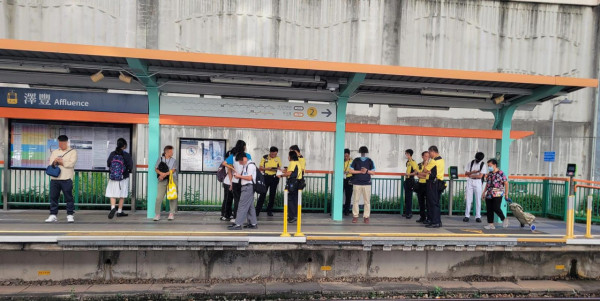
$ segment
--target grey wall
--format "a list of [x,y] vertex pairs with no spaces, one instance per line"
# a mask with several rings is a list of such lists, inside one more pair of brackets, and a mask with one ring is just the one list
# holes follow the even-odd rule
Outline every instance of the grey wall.
[[[404,0],[340,0],[322,1],[300,0],[181,0],[93,1],[49,0],[45,1],[21,0],[0,0],[0,38],[8,38],[73,43],[257,56],[469,70],[595,78],[598,74],[598,23],[599,10],[597,6],[546,4],[510,1]],[[580,164],[581,177],[589,177],[593,150],[592,136],[595,89],[585,89],[567,96],[575,102],[558,108],[556,146],[558,159],[554,173],[561,173],[567,161]],[[348,109],[349,121],[366,123],[439,126],[459,128],[491,128],[492,114],[471,110],[454,109],[447,112],[397,109],[376,106],[371,109],[352,104]],[[488,141],[377,135],[348,135],[350,148],[356,149],[362,143],[378,149],[373,155],[375,160],[389,163],[379,165],[390,170],[398,168],[394,156],[401,149],[410,147],[421,150],[430,144],[438,144],[453,164],[465,163],[477,149],[494,154],[494,144]],[[541,160],[543,151],[549,150],[550,102],[530,112],[518,112],[515,116],[515,129],[536,131],[534,136],[515,143],[511,148],[512,157],[511,170],[519,174],[547,174],[547,167]],[[308,168],[331,166],[331,134],[315,133],[286,133],[213,129],[194,129],[198,135],[214,134],[235,139],[242,136],[256,147],[266,148],[271,144],[285,145],[297,138],[307,139],[306,148],[315,165]],[[171,141],[180,129],[167,128],[163,132],[163,141]]]

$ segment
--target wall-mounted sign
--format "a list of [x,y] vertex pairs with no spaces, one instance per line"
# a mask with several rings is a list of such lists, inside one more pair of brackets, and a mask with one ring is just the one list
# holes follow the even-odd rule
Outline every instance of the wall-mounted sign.
[[226,152],[226,140],[216,139],[190,138],[179,138],[180,146],[179,144],[180,171],[198,172],[203,171],[216,172],[225,159],[224,157]]
[[71,110],[86,111],[111,112],[148,114],[148,103],[147,96],[143,95],[121,94],[94,92],[64,91],[60,90],[31,89],[10,88],[0,88],[0,107],[28,108],[35,109]]
[[303,121],[335,122],[336,116],[336,107],[334,103],[330,104],[299,103],[287,102],[235,99],[204,98],[200,97],[161,96],[160,103],[160,114],[171,115],[217,117],[261,119],[290,120]]

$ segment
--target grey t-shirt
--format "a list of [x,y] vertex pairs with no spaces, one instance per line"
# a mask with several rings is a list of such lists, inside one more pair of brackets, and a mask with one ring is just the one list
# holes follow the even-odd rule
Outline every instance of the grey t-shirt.
[[[178,176],[177,169],[177,160],[173,157],[166,159],[166,158],[161,156],[157,161],[155,165],[155,169],[157,169],[161,161],[161,160],[167,164],[169,168],[169,170],[171,170],[175,169],[175,171],[173,173],[174,181],[177,181],[177,174]],[[165,181],[168,180],[168,177],[164,179]]]

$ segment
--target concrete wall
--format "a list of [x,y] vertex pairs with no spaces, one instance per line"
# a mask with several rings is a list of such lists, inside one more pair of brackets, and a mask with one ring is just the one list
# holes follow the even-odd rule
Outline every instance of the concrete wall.
[[[0,281],[17,279],[27,281],[77,279],[247,279],[316,279],[323,278],[346,279],[350,278],[451,279],[473,276],[492,277],[514,277],[520,279],[536,279],[567,276],[576,260],[574,271],[582,278],[595,278],[600,276],[600,258],[597,252],[543,252],[539,251],[523,252],[444,251],[393,251],[307,250],[267,251],[141,251],[0,251]],[[322,271],[321,266],[331,266],[331,271]],[[49,271],[49,274],[39,275],[38,271]],[[564,269],[556,269],[557,265],[564,265]]]
[[[187,0],[87,1],[57,0],[45,1],[19,0],[0,0],[0,37],[45,41],[273,57],[500,72],[585,77],[598,77],[598,6],[531,3],[520,1],[392,0],[343,0],[321,1],[299,0]],[[567,162],[577,163],[582,177],[589,177],[591,167],[592,135],[595,89],[587,89],[568,95],[575,103],[558,107],[555,148],[559,159],[553,174],[562,174]],[[476,150],[494,154],[493,142],[462,139],[429,138],[377,135],[349,135],[348,146],[356,150],[361,143],[379,151],[373,157],[384,170],[396,170],[399,165],[396,154],[406,148],[419,150],[436,143],[453,165],[461,165],[468,161]],[[398,109],[376,106],[371,109],[351,104],[348,109],[349,120],[356,122],[387,124],[428,125],[449,127],[490,128],[492,115],[473,110],[453,109],[447,112]],[[549,129],[552,105],[547,103],[530,112],[516,112],[515,129],[536,131],[535,136],[512,145],[511,172],[519,174],[547,174],[547,166],[542,161],[542,152],[550,149]],[[310,137],[310,142],[326,141],[324,150],[319,144],[307,143],[310,168],[332,166],[328,134],[291,134],[274,132],[260,137],[250,137],[235,130],[205,129],[228,137],[244,136],[255,143],[250,147],[266,149],[270,144],[286,145],[296,137]],[[164,141],[172,143],[173,129],[163,130]],[[589,4],[578,0],[577,4]]]

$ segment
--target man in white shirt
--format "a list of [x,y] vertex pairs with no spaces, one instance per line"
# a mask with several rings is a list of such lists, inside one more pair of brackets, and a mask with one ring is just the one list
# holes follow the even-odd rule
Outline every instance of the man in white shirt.
[[[241,172],[236,172],[233,176],[240,180],[241,190],[240,199],[235,220],[235,223],[228,227],[228,230],[241,230],[242,228],[257,229],[257,222],[256,211],[254,207],[254,189],[253,185],[256,180],[257,167],[252,161],[248,159],[247,154],[243,152],[237,154],[235,160],[243,167]],[[248,224],[244,226],[244,224],[248,219]]]
[[51,177],[50,186],[50,216],[44,221],[49,223],[58,221],[57,217],[59,204],[58,203],[61,191],[62,191],[65,199],[67,212],[67,222],[72,223],[74,222],[74,209],[75,209],[72,191],[73,191],[73,184],[74,170],[77,160],[77,151],[69,147],[68,137],[65,135],[60,135],[57,139],[59,143],[59,148],[53,151],[48,164],[58,166],[60,170],[60,174],[56,177]]
[[487,173],[487,165],[483,160],[485,155],[481,152],[477,152],[474,159],[465,165],[465,175],[467,176],[466,191],[466,205],[465,216],[463,220],[465,222],[469,222],[473,199],[473,194],[475,194],[476,202],[476,222],[481,223],[481,198],[483,186],[482,179]]

